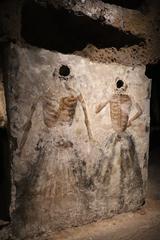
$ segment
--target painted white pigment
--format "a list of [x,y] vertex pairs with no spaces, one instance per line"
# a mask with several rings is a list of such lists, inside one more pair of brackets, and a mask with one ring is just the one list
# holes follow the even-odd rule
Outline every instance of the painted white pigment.
[[[17,143],[13,153],[13,172],[12,217],[18,236],[30,236],[39,231],[39,227],[42,232],[80,225],[102,218],[106,218],[118,213],[135,209],[142,205],[145,197],[147,177],[147,169],[149,138],[149,129],[150,115],[149,111],[150,101],[150,81],[145,75],[145,66],[130,67],[117,64],[98,64],[76,55],[66,55],[35,48],[22,48],[12,45],[10,63],[13,70],[9,75],[8,84],[10,90],[8,107],[9,113],[11,135]],[[131,118],[136,112],[135,103],[138,103],[142,110],[142,114],[122,134],[122,139],[115,143],[117,138],[114,134],[110,114],[109,103],[99,114],[95,114],[97,105],[111,98],[115,91],[115,78],[122,79],[128,87],[125,93],[132,99]],[[78,98],[72,124],[53,118],[53,128],[48,128],[44,121],[44,115],[48,117],[48,108],[53,115],[58,111],[62,98],[72,96],[77,97],[81,94],[85,102],[90,128],[93,138],[89,138],[85,121],[85,115],[82,102]],[[131,166],[124,171],[124,175],[122,179],[121,159],[122,143],[127,157],[133,166],[135,158],[141,170],[143,183],[138,180]],[[70,70],[70,75],[66,77],[59,76],[59,70],[62,65],[68,66]],[[49,99],[52,106],[44,107],[44,99]],[[132,144],[135,150],[128,149]],[[130,152],[133,156],[134,159],[130,159]],[[63,118],[65,114],[61,114],[59,118]],[[110,139],[111,143],[106,143]]]

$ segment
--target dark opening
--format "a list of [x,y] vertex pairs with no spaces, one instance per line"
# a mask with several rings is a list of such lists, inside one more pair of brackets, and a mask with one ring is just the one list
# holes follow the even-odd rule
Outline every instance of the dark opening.
[[70,74],[70,70],[68,66],[64,65],[62,65],[59,70],[59,73],[60,75],[65,77],[69,75]]
[[119,88],[123,87],[124,83],[123,80],[118,80],[116,83],[117,88]]
[[51,50],[55,50],[64,53],[73,53],[74,51],[81,50],[86,47],[87,44],[92,44],[99,48],[104,48],[113,47],[118,48],[141,44],[145,40],[140,38],[128,33],[128,34],[115,28],[111,26],[104,25],[101,20],[97,21],[90,18],[84,15],[75,15],[72,11],[68,11],[65,9],[57,9],[50,6],[42,7],[44,6],[39,5],[34,1],[27,1],[24,6],[22,10],[22,25],[21,34],[25,41],[32,45],[43,48]]
[[149,193],[156,199],[160,200],[160,173],[159,175],[160,167],[160,163],[159,159],[160,153],[160,62],[156,64],[151,64],[147,65],[146,70],[146,74],[148,78],[152,79],[151,103],[150,106],[150,120],[151,118],[150,127],[150,142],[149,161],[149,185],[150,189]]
[[[10,215],[9,211],[11,200],[11,185],[10,166],[9,146],[9,141],[7,129],[5,128],[0,128],[0,220],[3,220],[8,222],[10,219]],[[3,72],[2,61],[3,46],[0,43],[0,74]],[[0,223],[0,231],[3,226],[3,224],[1,225]]]
[[153,64],[147,65],[146,72],[147,78],[148,76],[151,80],[152,78],[152,84],[151,99],[150,110],[151,120],[150,125],[151,129],[150,140],[150,147],[153,148],[159,145],[160,141],[160,63],[156,64]]
[[9,211],[11,194],[10,172],[9,151],[7,150],[9,149],[8,144],[8,137],[7,130],[2,128],[0,128],[0,219],[7,221],[10,219]]
[[141,9],[141,8],[143,5],[145,1],[143,0],[102,0],[103,2],[116,5],[126,8],[131,9]]

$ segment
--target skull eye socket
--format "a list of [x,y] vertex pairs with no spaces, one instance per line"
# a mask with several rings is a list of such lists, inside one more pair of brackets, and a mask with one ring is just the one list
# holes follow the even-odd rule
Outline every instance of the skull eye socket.
[[124,85],[124,84],[123,80],[118,80],[116,83],[116,85],[118,89],[123,87]]
[[66,65],[62,65],[59,70],[60,77],[61,76],[65,77],[69,76],[70,72],[70,68]]

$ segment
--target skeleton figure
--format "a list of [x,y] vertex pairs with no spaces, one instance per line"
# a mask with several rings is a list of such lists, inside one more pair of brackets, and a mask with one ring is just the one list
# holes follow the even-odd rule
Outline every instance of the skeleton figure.
[[[114,131],[111,135],[106,138],[104,150],[105,158],[101,162],[99,168],[99,177],[98,181],[102,183],[106,186],[106,194],[108,197],[108,199],[113,198],[117,203],[117,209],[124,209],[126,210],[131,207],[131,203],[133,199],[137,198],[138,204],[142,204],[143,194],[143,184],[141,171],[133,137],[128,133],[126,131],[127,127],[131,126],[133,121],[137,119],[142,113],[141,108],[137,102],[135,105],[137,111],[135,115],[130,119],[129,116],[131,111],[132,103],[130,96],[125,93],[127,86],[122,80],[116,79],[116,87],[115,92],[110,99],[103,103],[98,105],[96,109],[96,113],[99,113],[109,102],[110,106],[110,113],[112,124]],[[107,207],[110,209],[110,206]]]
[[127,128],[127,127],[131,126],[132,122],[138,118],[142,113],[141,107],[140,107],[138,103],[135,104],[136,110],[137,108],[137,113],[131,118],[129,120],[129,115],[131,111],[132,104],[132,100],[131,99],[125,92],[127,88],[127,85],[121,80],[116,79],[116,86],[115,93],[116,94],[112,95],[111,99],[97,106],[96,111],[96,113],[99,113],[103,108],[107,106],[108,103],[110,103],[110,113],[112,124],[113,129],[118,133],[124,132]]
[[55,96],[52,95],[52,93],[47,93],[47,94],[43,99],[43,111],[44,121],[45,125],[49,128],[53,128],[54,127],[58,124],[63,125],[67,124],[72,125],[72,124],[75,114],[76,109],[78,102],[81,104],[82,108],[85,118],[85,124],[87,129],[88,135],[90,140],[92,140],[92,134],[90,124],[88,117],[87,109],[85,101],[81,93],[79,93],[68,85],[67,83],[64,83],[66,89],[69,91],[70,95],[65,97],[62,97],[58,103],[56,98],[55,100]]
[[[32,126],[32,118],[36,108],[37,104],[40,102],[42,103],[43,111],[43,119],[45,124],[48,128],[52,128],[57,126],[58,125],[72,125],[72,124],[75,114],[76,109],[78,102],[80,103],[84,114],[85,119],[85,123],[87,130],[89,140],[93,140],[92,133],[88,116],[86,104],[84,99],[81,93],[75,90],[71,87],[70,88],[69,83],[66,82],[71,78],[69,75],[68,79],[64,78],[61,79],[61,83],[69,93],[68,96],[62,97],[59,102],[56,94],[55,94],[50,90],[43,96],[39,96],[33,103],[28,119],[28,120],[23,127],[24,132],[23,133],[21,140],[19,144],[19,149],[18,154],[21,155],[24,145],[25,145],[28,138],[28,135]],[[55,74],[54,72],[53,75]]]

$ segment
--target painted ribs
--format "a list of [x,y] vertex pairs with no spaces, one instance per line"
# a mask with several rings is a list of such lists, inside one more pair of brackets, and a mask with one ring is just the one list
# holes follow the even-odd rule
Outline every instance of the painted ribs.
[[43,98],[43,113],[44,121],[45,125],[49,128],[53,128],[57,124],[64,125],[62,124],[67,123],[70,125],[72,124],[75,113],[75,111],[77,104],[78,98],[72,95],[67,97],[62,97],[59,102],[54,95],[49,94]]
[[130,97],[127,95],[118,94],[114,94],[110,102],[110,112],[112,123],[113,129],[117,132],[122,132],[126,130],[128,122],[129,116],[130,111],[132,103]]

